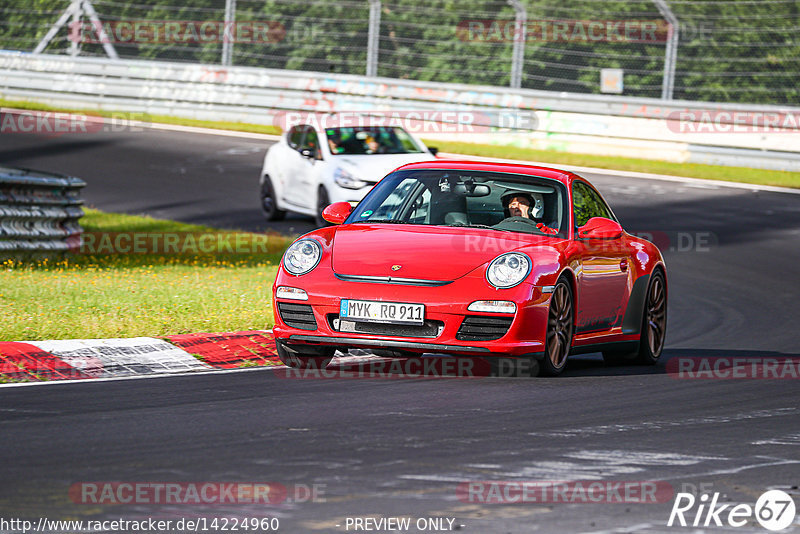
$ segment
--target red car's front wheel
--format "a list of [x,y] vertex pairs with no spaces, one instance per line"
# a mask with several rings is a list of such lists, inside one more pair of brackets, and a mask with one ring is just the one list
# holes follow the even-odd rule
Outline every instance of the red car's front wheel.
[[542,373],[551,376],[559,375],[565,367],[571,347],[574,330],[573,313],[573,298],[571,288],[566,280],[560,279],[554,289],[550,302],[546,337],[545,354],[540,366]]

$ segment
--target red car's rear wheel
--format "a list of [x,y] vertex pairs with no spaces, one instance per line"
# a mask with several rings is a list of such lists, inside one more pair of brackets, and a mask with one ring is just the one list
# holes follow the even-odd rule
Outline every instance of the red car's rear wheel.
[[635,361],[641,364],[655,364],[663,350],[666,330],[667,310],[667,300],[666,287],[663,274],[657,270],[652,275],[648,289],[645,306],[639,352]]
[[555,287],[550,301],[544,358],[541,363],[541,373],[551,376],[555,376],[561,373],[566,365],[567,359],[571,348],[574,331],[573,298],[569,283],[565,279],[560,279]]
[[638,350],[631,352],[603,351],[603,357],[605,362],[610,365],[640,364],[645,365],[652,365],[657,362],[663,350],[666,330],[667,310],[667,297],[665,279],[663,273],[659,270],[655,270],[651,276],[646,294]]

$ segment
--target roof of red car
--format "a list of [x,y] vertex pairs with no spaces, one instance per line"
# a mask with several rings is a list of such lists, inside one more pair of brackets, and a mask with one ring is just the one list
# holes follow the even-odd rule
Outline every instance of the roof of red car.
[[499,162],[460,160],[438,159],[436,160],[412,163],[406,164],[399,168],[404,170],[415,169],[438,169],[469,170],[523,174],[559,180],[567,185],[576,175],[568,171],[553,168],[530,165]]

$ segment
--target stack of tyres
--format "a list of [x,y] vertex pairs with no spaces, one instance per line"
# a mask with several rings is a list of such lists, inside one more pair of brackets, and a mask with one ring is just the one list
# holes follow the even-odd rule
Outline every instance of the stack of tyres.
[[87,184],[78,178],[23,169],[0,167],[0,260],[58,256],[78,248],[82,231],[79,221],[83,214],[80,190]]

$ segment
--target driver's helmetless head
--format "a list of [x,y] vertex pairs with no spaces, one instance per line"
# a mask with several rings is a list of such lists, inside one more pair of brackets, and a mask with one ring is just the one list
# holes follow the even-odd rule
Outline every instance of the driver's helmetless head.
[[509,214],[513,217],[515,216],[529,218],[531,204],[530,199],[523,195],[514,195],[509,199],[508,206]]

